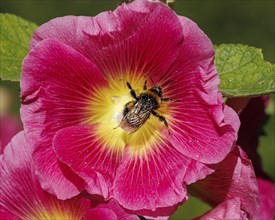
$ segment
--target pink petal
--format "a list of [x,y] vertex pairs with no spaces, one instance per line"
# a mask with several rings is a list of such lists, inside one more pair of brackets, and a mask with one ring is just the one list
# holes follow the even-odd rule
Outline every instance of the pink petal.
[[[14,215],[8,212],[4,211],[3,212],[0,208],[0,219],[7,220],[18,220],[18,218]],[[0,207],[1,209],[1,204]]]
[[[84,107],[86,107],[85,102],[90,101],[91,96],[100,88],[108,86],[107,81],[103,77],[95,65],[81,54],[64,44],[55,40],[47,40],[42,42],[28,54],[23,63],[23,72],[21,78],[21,94],[23,104],[29,104],[35,100],[35,95],[43,98],[43,104],[49,108],[55,107],[64,114],[61,116],[67,119],[73,117],[74,121],[79,121],[82,115],[78,111],[85,115]],[[65,110],[73,113],[68,116],[64,112]],[[39,95],[35,93],[39,91]]]
[[[133,158],[126,153],[121,161],[120,156],[107,151],[94,135],[96,126],[75,126],[64,129],[57,133],[54,139],[55,150],[60,160],[69,165],[73,171],[83,178],[92,191],[90,193],[98,193],[104,196],[103,189],[95,192],[95,188],[106,187],[106,181],[110,194],[112,191],[114,178],[116,179],[114,184],[114,198],[118,200],[125,208],[133,210],[139,209],[138,213],[142,215],[157,217],[160,215],[168,216],[175,211],[177,206],[186,196],[183,181],[192,182],[204,177],[212,171],[206,168],[201,164],[190,159],[186,158],[170,146],[167,146],[151,155],[147,162],[141,158]],[[122,163],[117,170],[120,160]],[[189,171],[184,173],[185,168]],[[98,177],[103,176],[103,180]],[[130,180],[131,177],[136,179]],[[123,197],[127,194],[127,198]]]
[[[26,146],[24,132],[22,131],[17,134],[6,147],[4,153],[1,158],[0,165],[1,182],[0,187],[0,195],[1,200],[0,204],[8,205],[6,204],[12,205],[12,202],[10,198],[16,197],[15,193],[19,193],[16,190],[25,192],[24,197],[25,201],[32,201],[32,196],[28,192],[26,185],[29,186],[35,187],[32,181],[31,173],[34,171],[31,166],[31,159],[29,155],[31,154],[31,149],[28,147],[23,147]],[[11,175],[14,169],[16,169],[13,175]],[[23,173],[19,175],[21,171]],[[23,174],[27,174],[26,176]]]
[[91,22],[92,18],[90,17],[78,16],[80,17],[72,16],[64,16],[66,17],[61,17],[53,19],[39,27],[34,34],[30,42],[30,48],[32,49],[36,47],[40,42],[46,39],[54,39],[64,43],[76,49],[77,50],[81,50],[81,42],[79,39],[84,37],[85,36],[83,32],[87,25]]
[[203,179],[209,175],[210,174],[214,172],[214,169],[204,164],[199,162],[200,161],[193,160],[191,159],[189,164],[188,165],[187,169],[186,167],[186,172],[184,176],[184,182],[189,185],[197,181],[198,180]]
[[[172,206],[160,208],[156,208],[154,211],[146,209],[140,210],[136,210],[132,212],[136,214],[143,217],[146,219],[155,220],[165,220],[169,219],[170,216],[177,210],[178,206],[179,206],[185,202],[186,200],[185,200],[180,203],[178,203]],[[187,197],[185,198],[187,199]]]
[[169,105],[171,114],[173,119],[170,123],[172,132],[171,141],[176,148],[185,155],[201,162],[206,163],[216,163],[222,160],[228,154],[232,147],[233,143],[236,139],[239,126],[239,120],[237,114],[231,109],[222,104],[222,97],[218,90],[219,80],[217,72],[213,63],[214,55],[214,50],[211,42],[203,32],[199,29],[195,23],[184,17],[179,17],[181,23],[183,28],[184,44],[180,51],[179,56],[164,76],[160,78],[161,84],[165,85],[163,92],[165,96],[178,101]]
[[[60,209],[65,212],[70,211],[74,214],[79,215],[83,213],[80,213],[89,207],[89,201],[80,197],[80,196],[71,200],[64,201],[60,200],[44,191],[41,187],[36,177],[31,156],[32,149],[26,140],[24,132],[19,132],[7,146],[0,160],[0,209],[5,213],[9,213],[13,215],[17,218],[24,219],[32,218],[34,219],[44,213],[45,214],[54,215],[54,210]],[[78,212],[72,212],[72,206]]]
[[101,143],[96,134],[97,127],[94,125],[86,126],[76,126],[65,128],[57,133],[54,139],[54,147],[59,159],[70,166],[72,170],[84,179],[86,183],[86,189],[91,193],[96,193],[106,197],[111,195],[114,189],[114,198],[118,200],[121,205],[130,210],[138,210],[138,214],[157,218],[160,215],[168,216],[175,211],[177,206],[186,196],[186,191],[183,185],[183,181],[190,183],[202,178],[212,172],[212,169],[208,168],[204,165],[182,155],[169,145],[165,146],[156,146],[156,148],[164,148],[161,150],[155,150],[155,152],[149,155],[147,159],[143,158],[134,158],[127,150],[121,159],[121,153],[113,152]]
[[136,74],[149,74],[153,75],[158,74],[164,74],[177,55],[178,49],[182,44],[183,39],[181,26],[175,13],[168,7],[160,3],[154,3],[146,1],[136,1],[129,4],[123,4],[117,8],[114,12],[104,12],[94,17],[75,17],[71,16],[55,19],[41,26],[36,32],[31,42],[31,46],[35,47],[37,43],[45,39],[54,38],[74,48],[90,59],[107,75],[115,75],[127,73]]
[[[168,143],[163,141],[163,143],[153,146],[151,151],[146,152],[146,155],[134,155],[131,151],[130,145],[125,151],[120,165],[117,172],[114,184],[114,198],[124,207],[131,210],[137,210],[136,213],[143,213],[147,210],[151,210],[151,216],[154,215],[158,216],[162,213],[161,209],[171,207],[170,213],[175,210],[173,206],[183,201],[186,197],[186,190],[183,182],[185,181],[184,176],[187,180],[194,178],[187,174],[186,175],[186,170],[192,167],[192,160],[182,155]],[[199,174],[197,174],[197,179],[199,178]],[[167,210],[164,212],[167,216]],[[159,208],[159,212],[155,212]],[[150,215],[148,212],[146,215]]]
[[103,199],[95,196],[91,196],[83,193],[69,200],[59,200],[42,189],[36,177],[31,155],[32,149],[26,140],[24,132],[21,132],[15,136],[5,149],[4,154],[0,156],[0,219],[8,219],[12,220],[21,219],[61,219],[66,218],[83,219],[116,219],[135,220],[140,219],[135,215],[128,213],[118,205],[116,201],[112,200],[104,203]]
[[65,164],[59,161],[58,160],[52,148],[50,139],[46,139],[48,143],[37,144],[36,149],[33,154],[33,159],[35,164],[36,172],[37,177],[43,189],[47,191],[52,194],[54,194],[60,199],[67,199],[77,195],[84,190],[85,185],[82,179],[78,176]]
[[90,116],[87,107],[98,87],[104,87],[108,86],[107,82],[94,64],[76,51],[62,43],[54,40],[45,40],[39,44],[36,48],[31,51],[25,59],[23,65],[23,72],[21,78],[21,93],[22,99],[21,116],[27,132],[41,136],[42,131],[47,131],[49,137],[61,128],[84,121]]
[[274,219],[275,215],[275,186],[274,182],[258,178],[257,180],[258,182],[260,197],[260,210],[259,219],[262,220],[270,220]]
[[121,159],[121,154],[111,150],[100,141],[96,135],[95,131],[97,127],[92,125],[88,126],[82,125],[65,128],[59,131],[56,135],[54,139],[54,147],[57,155],[59,159],[70,166],[74,172],[81,176],[85,180],[87,185],[86,188],[90,193],[103,195],[104,197],[108,197],[108,188],[112,188],[112,186],[115,176],[117,168]]
[[[5,213],[15,216],[16,218],[23,217],[26,215],[25,207],[29,204],[33,204],[35,209],[37,205],[35,207],[35,198],[31,192],[37,189],[37,182],[33,182],[33,175],[34,171],[31,166],[31,162],[30,158],[31,150],[29,147],[26,147],[24,134],[25,133],[21,132],[17,134],[5,148],[4,153],[0,158],[0,209]],[[27,212],[31,212],[28,209]]]
[[241,208],[247,215],[251,219],[257,219],[259,212],[259,193],[255,175],[251,162],[240,148],[236,147],[223,161],[216,165],[216,171],[208,176],[204,179],[197,182],[191,186],[192,192],[206,202],[211,205],[215,206],[222,202],[230,199],[239,198],[241,202]]
[[221,203],[212,210],[209,212],[200,217],[196,218],[196,220],[227,220],[225,219],[232,220],[246,220],[247,218],[246,216],[241,209],[241,203],[239,198],[234,198],[225,201]]
[[107,220],[105,219],[112,220],[119,220],[116,215],[112,210],[105,208],[96,208],[89,210],[86,214],[85,212],[84,220],[93,220],[91,219],[100,220]]
[[77,195],[83,188],[83,184],[80,179],[76,177],[68,167],[58,161],[52,149],[52,139],[55,132],[64,127],[87,120],[87,108],[90,98],[99,86],[107,86],[107,82],[102,76],[96,67],[90,61],[74,50],[66,45],[54,40],[45,40],[37,45],[37,47],[30,52],[24,61],[23,66],[23,73],[21,79],[21,92],[22,98],[21,115],[24,123],[28,138],[31,139],[35,149],[34,158],[41,182],[44,188],[55,193],[61,198],[67,198]]
[[[207,102],[205,103],[219,104],[220,94],[218,93],[218,89],[219,79],[217,75],[216,69],[213,62],[214,58],[214,48],[211,41],[199,27],[194,22],[187,18],[182,16],[178,16],[179,21],[182,27],[182,33],[184,37],[184,42],[183,46],[179,49],[179,53],[175,61],[171,66],[168,72],[163,75],[158,81],[161,85],[164,84],[168,84],[164,88],[164,92],[167,96],[172,95],[182,96],[186,92],[193,92],[184,87],[190,88],[189,87],[195,86],[194,83],[199,83],[200,85],[201,94],[198,95]],[[208,82],[208,84],[202,86],[202,84]],[[212,92],[211,96],[208,94]],[[180,90],[184,89],[184,91]]]
[[102,208],[111,210],[115,213],[118,220],[122,219],[125,220],[139,220],[139,219],[136,215],[127,213],[116,201],[117,200],[112,199],[107,202],[108,203],[103,203],[99,204],[96,208]]

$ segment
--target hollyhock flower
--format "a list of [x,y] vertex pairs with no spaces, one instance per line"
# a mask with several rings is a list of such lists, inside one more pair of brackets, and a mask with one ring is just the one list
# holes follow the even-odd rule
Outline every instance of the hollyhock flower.
[[[232,152],[221,162],[216,165],[215,171],[204,179],[197,182],[190,186],[190,192],[212,206],[219,206],[216,210],[207,214],[209,218],[212,212],[214,218],[215,215],[222,216],[222,213],[230,219],[258,219],[260,206],[259,203],[259,193],[257,181],[253,167],[250,160],[248,159],[246,154],[242,151],[240,147],[236,146]],[[227,209],[230,203],[232,210]],[[241,217],[236,218],[237,215]],[[237,211],[231,211],[236,209]]]
[[[176,206],[187,198],[185,184],[190,184],[214,171],[204,164],[218,163],[228,154],[236,137],[239,124],[238,117],[232,109],[223,105],[221,95],[218,91],[219,79],[213,62],[214,50],[211,42],[195,23],[184,17],[176,15],[170,8],[159,2],[140,1],[121,5],[113,12],[104,12],[94,17],[82,17],[68,16],[54,19],[43,25],[38,29],[31,40],[31,51],[24,60],[21,81],[21,91],[22,101],[21,114],[28,137],[34,144],[33,157],[42,187],[62,199],[75,196],[85,189],[92,194],[99,194],[107,198],[114,198],[123,206],[145,216],[169,216]],[[137,98],[143,93],[148,94],[151,99],[158,100],[158,106],[155,113],[147,120],[138,115],[144,124],[133,133],[126,132],[136,124],[120,124],[126,104],[129,109],[136,109],[145,103],[135,103],[135,93],[129,89],[134,88]],[[157,85],[158,92],[149,89]]]
[[85,197],[85,193],[68,200],[59,200],[54,196],[48,193],[42,189],[36,177],[31,156],[31,149],[27,143],[23,132],[19,132],[7,146],[3,154],[0,158],[0,219],[66,219],[79,220],[92,219],[103,220],[107,219],[116,220],[120,219],[131,220],[139,220],[137,216],[128,214],[113,200],[107,202],[91,197]]

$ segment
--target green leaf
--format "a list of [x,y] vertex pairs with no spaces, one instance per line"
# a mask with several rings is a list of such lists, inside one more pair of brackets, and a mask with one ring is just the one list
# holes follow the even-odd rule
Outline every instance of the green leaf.
[[31,22],[25,20],[15,15],[9,14],[2,14],[1,12],[0,17],[1,30],[0,37],[0,62],[1,60],[0,67],[0,75],[2,80],[6,80],[19,81],[20,77],[22,62],[23,58],[25,57],[29,50],[29,41],[32,35],[37,27],[37,25]]
[[269,93],[275,92],[275,65],[263,60],[263,56],[261,50],[256,48],[244,45],[236,44],[238,45],[230,44],[223,44],[215,47],[216,54],[215,62],[220,78],[220,89],[222,93],[226,96],[234,97],[245,96],[257,96]]

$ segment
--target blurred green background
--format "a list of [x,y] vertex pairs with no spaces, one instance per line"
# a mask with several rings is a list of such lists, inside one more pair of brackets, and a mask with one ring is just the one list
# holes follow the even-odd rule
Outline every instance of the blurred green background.
[[[244,0],[240,1],[230,0],[203,0],[177,0],[174,4],[174,9],[177,14],[186,16],[194,20],[216,45],[223,43],[238,43],[245,44],[259,48],[262,48],[265,60],[274,63],[274,25],[274,16],[275,4],[273,0],[262,0],[254,1]],[[122,1],[116,0],[36,0],[0,0],[0,9],[1,13],[12,13],[40,25],[53,18],[66,15],[82,15],[93,16],[105,10],[113,10]],[[264,128],[266,135],[261,137],[259,150],[262,157],[264,169],[274,180],[275,176],[274,159],[275,155],[274,132],[274,95],[267,110],[270,117],[268,122]],[[210,209],[209,207],[192,196],[170,219],[189,219],[199,215]],[[1,81],[1,87],[4,87],[11,91],[13,100],[10,110],[12,114],[18,115],[19,109],[19,83]]]

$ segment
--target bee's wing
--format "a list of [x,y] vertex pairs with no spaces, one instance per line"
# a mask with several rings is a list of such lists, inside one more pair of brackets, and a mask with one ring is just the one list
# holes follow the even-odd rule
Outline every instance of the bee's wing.
[[[118,124],[120,124],[125,116],[124,114],[125,109],[119,113],[116,117]],[[125,108],[127,108],[128,112],[134,107],[135,107],[136,101],[131,101],[127,103],[126,102]]]
[[134,107],[123,117],[119,125],[119,127],[123,128],[126,131],[130,133],[134,132],[140,128],[146,121],[148,118],[150,114],[150,111],[145,111],[141,112],[139,107]]
[[134,127],[128,123],[128,121],[124,118],[123,118],[119,125],[119,127],[120,127],[124,130],[129,133],[132,133],[139,129],[140,125],[139,127]]
[[123,113],[123,112],[120,112],[116,117],[116,119],[119,125],[122,121],[124,116]]

